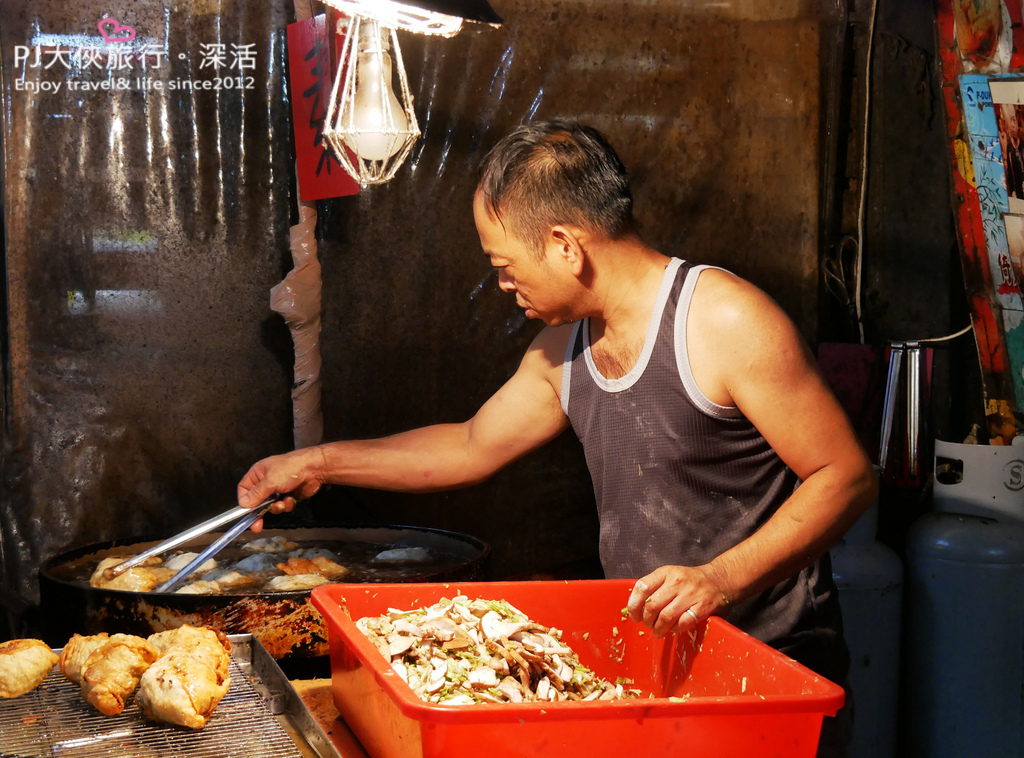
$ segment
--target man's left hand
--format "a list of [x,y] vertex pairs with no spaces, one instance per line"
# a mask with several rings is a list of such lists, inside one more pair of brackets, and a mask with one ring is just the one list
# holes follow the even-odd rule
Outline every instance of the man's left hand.
[[636,582],[627,605],[630,619],[644,624],[652,629],[656,637],[693,630],[709,616],[723,614],[728,610],[729,601],[723,588],[708,566],[693,567],[675,566],[662,566]]

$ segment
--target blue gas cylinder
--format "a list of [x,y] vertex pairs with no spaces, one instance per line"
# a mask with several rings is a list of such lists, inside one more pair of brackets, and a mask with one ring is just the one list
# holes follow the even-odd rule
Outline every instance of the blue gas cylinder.
[[[1023,466],[1024,448],[1015,446],[998,451],[967,451],[957,457],[964,467],[964,482],[973,479],[985,486],[958,490],[956,498],[936,487],[935,511],[922,516],[910,529],[907,541],[907,560],[903,728],[905,755],[926,758],[1024,758],[1024,522],[1024,507],[1014,471]],[[947,443],[936,444],[936,459],[956,454]],[[991,470],[971,473],[967,469],[981,465]],[[1000,492],[999,481],[1005,478],[1008,485]]]
[[849,753],[852,758],[894,758],[897,754],[897,728],[903,565],[895,552],[876,540],[878,508],[876,503],[858,521],[831,551],[833,576],[839,591],[839,600],[843,615],[844,635],[851,654],[850,683],[854,705],[853,733]]

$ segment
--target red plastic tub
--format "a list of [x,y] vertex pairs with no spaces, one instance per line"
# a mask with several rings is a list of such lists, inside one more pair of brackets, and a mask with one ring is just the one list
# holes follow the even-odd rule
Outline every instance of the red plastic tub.
[[[814,758],[823,716],[835,714],[844,701],[843,689],[716,617],[697,634],[656,640],[649,630],[621,616],[634,581],[625,580],[427,584],[329,584],[313,589],[312,601],[328,621],[333,698],[340,713],[372,758],[437,758],[459,756],[502,758],[565,756],[693,755],[720,758]],[[420,700],[354,625],[354,619],[385,614],[389,608],[413,609],[461,594],[488,600],[506,600],[539,623],[563,629],[563,640],[577,652],[581,663],[605,679],[628,678],[645,694],[641,699],[611,701],[441,706]]]

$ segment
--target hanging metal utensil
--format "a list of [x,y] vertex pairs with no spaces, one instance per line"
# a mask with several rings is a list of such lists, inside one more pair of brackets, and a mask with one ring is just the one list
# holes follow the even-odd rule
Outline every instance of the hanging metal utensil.
[[910,477],[917,477],[920,472],[921,426],[921,349],[920,342],[906,342],[907,364],[906,391],[906,427],[907,461],[908,473]]
[[879,459],[878,464],[883,475],[886,473],[889,457],[890,445],[893,423],[895,418],[897,398],[901,366],[905,346],[904,342],[890,342],[890,356],[883,411]]

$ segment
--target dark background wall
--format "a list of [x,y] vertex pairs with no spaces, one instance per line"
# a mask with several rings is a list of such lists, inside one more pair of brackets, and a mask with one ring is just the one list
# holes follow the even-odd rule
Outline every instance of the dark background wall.
[[[290,448],[291,340],[282,320],[268,310],[269,290],[290,267],[286,231],[294,213],[283,37],[290,10],[230,2],[54,3],[10,1],[0,15],[4,110],[4,189],[8,303],[2,551],[3,583],[9,605],[36,601],[35,569],[43,559],[77,545],[147,532],[168,534],[230,504],[236,481],[255,459]],[[481,256],[470,213],[476,162],[500,135],[522,120],[575,115],[605,130],[631,170],[640,221],[648,240],[666,253],[724,266],[754,281],[780,302],[813,345],[848,340],[849,325],[820,290],[819,255],[848,231],[859,156],[857,128],[865,9],[821,1],[778,0],[715,5],[671,1],[633,4],[509,0],[493,3],[508,22],[499,30],[478,29],[448,40],[401,38],[424,137],[392,183],[318,205],[323,289],[324,437],[375,437],[424,423],[465,420],[513,371],[539,324],[526,323]],[[962,289],[951,228],[946,167],[934,72],[933,12],[929,0],[881,1],[877,26],[865,270],[866,341],[944,335],[962,324]],[[468,532],[492,544],[494,577],[516,576],[572,564],[593,567],[597,521],[581,452],[571,432],[477,488],[417,497],[335,487],[302,506],[292,523],[416,523]],[[18,92],[12,49],[40,33],[85,34],[105,12],[159,40],[173,53],[166,79],[211,75],[196,69],[203,42],[256,43],[260,62],[255,90],[212,97],[129,92],[74,97]],[[981,398],[944,389],[936,378],[936,426],[956,435]],[[952,389],[976,363],[952,353],[938,376]],[[146,291],[112,306],[109,290]],[[54,81],[74,75],[51,69],[26,75]]]
[[[886,368],[884,349],[889,341],[931,339],[953,334],[970,324],[951,204],[950,165],[936,51],[935,3],[931,0],[878,0],[872,60],[866,209],[864,217],[863,284],[863,322],[874,404],[869,411],[853,415],[869,448],[877,455],[880,420],[880,404]],[[900,551],[909,526],[930,504],[930,471],[933,439],[962,442],[976,424],[986,428],[979,359],[972,332],[964,336],[932,346],[930,375],[923,410],[923,476],[915,481],[888,476],[881,491],[881,538]],[[861,185],[865,62],[871,13],[870,0],[851,2],[839,121],[843,125],[838,151],[836,238],[856,234]],[[856,329],[836,299],[823,292],[820,319],[822,343],[857,341]],[[893,446],[903,445],[897,428]]]
[[[884,1],[879,3],[876,27],[866,237],[864,306],[865,338],[868,343],[933,338],[955,333],[970,323],[951,209],[950,169],[936,53],[935,9],[932,0]],[[936,350],[930,421],[932,435],[960,443],[974,423],[984,423],[979,364],[973,338],[969,335]],[[857,34],[862,31],[866,2],[858,0],[855,14]],[[849,225],[853,209],[849,192],[843,220]]]

